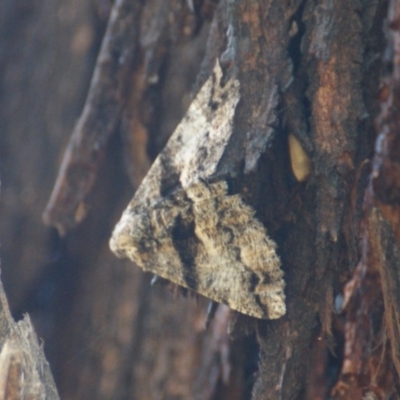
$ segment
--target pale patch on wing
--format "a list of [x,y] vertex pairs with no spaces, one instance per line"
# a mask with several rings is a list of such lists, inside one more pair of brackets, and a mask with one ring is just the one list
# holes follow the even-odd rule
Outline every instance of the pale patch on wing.
[[228,195],[227,183],[222,180],[212,183],[206,181],[213,174],[232,134],[233,120],[236,106],[239,100],[239,82],[232,77],[222,86],[222,71],[217,61],[213,73],[203,86],[189,108],[186,115],[155,162],[114,230],[110,243],[111,249],[119,256],[128,257],[143,268],[219,302],[226,303],[233,309],[255,317],[273,319],[280,317],[286,313],[283,274],[277,254],[275,242],[269,238],[263,225],[255,218],[253,209],[244,203],[239,194]]

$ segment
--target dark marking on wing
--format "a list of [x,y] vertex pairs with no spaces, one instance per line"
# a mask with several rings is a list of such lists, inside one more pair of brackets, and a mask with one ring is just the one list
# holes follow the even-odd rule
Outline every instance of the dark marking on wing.
[[197,248],[200,244],[200,243],[195,234],[195,225],[193,220],[184,220],[181,215],[177,216],[172,232],[172,239],[173,245],[177,252],[184,268],[184,279],[188,287],[193,290],[196,290],[198,286],[198,279],[195,260],[196,258]]
[[254,293],[256,288],[260,282],[260,278],[257,274],[253,273],[251,273],[250,282],[250,291]]
[[171,161],[174,158],[170,156],[168,152],[164,153],[161,153],[159,157],[159,161],[161,165],[161,169],[163,172],[162,176],[160,180],[160,194],[162,197],[166,197],[172,192],[180,188],[181,186],[179,178],[181,173],[177,170]]

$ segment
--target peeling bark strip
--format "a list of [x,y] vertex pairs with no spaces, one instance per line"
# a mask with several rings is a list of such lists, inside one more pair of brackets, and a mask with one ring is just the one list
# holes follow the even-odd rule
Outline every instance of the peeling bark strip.
[[381,111],[376,124],[379,135],[376,142],[371,185],[372,200],[381,212],[383,217],[376,210],[369,218],[374,222],[377,238],[370,247],[379,258],[377,264],[381,276],[382,288],[385,310],[385,325],[390,343],[390,350],[392,354],[392,360],[399,377],[400,375],[400,276],[399,272],[400,254],[400,46],[400,1],[391,0],[389,5],[388,18],[389,23],[388,36],[388,45],[385,53],[386,59],[384,60],[391,74],[386,77],[381,92]]
[[324,0],[315,5],[309,2],[306,7],[307,15],[306,25],[307,33],[304,39],[304,47],[306,59],[310,66],[307,70],[310,85],[307,89],[307,96],[310,103],[310,131],[314,149],[314,171],[316,186],[316,279],[321,288],[318,301],[324,333],[331,335],[332,314],[334,290],[338,290],[339,277],[347,267],[341,254],[343,243],[351,248],[353,237],[346,234],[344,222],[351,212],[350,191],[355,174],[356,152],[360,121],[366,113],[362,91],[363,29],[359,1],[336,1]]
[[376,127],[379,135],[376,141],[373,168],[364,202],[363,228],[360,234],[362,241],[362,258],[355,271],[353,277],[347,284],[344,291],[344,302],[346,316],[344,358],[339,378],[331,393],[336,400],[362,398],[384,399],[389,398],[398,398],[398,378],[400,374],[400,347],[399,343],[400,323],[399,293],[400,287],[399,262],[400,262],[399,197],[400,182],[399,173],[399,101],[400,97],[399,84],[399,55],[400,31],[399,27],[400,9],[400,1],[394,0],[390,2],[388,17],[389,21],[388,37],[390,43],[384,53],[387,70],[392,72],[385,78],[380,92],[381,110],[376,121]]
[[[318,78],[311,87],[312,117],[311,124],[317,161],[315,167],[319,182],[318,195],[318,238],[321,245],[318,249],[321,253],[319,263],[320,275],[326,263],[326,249],[330,246],[336,249],[340,234],[344,207],[348,202],[351,172],[354,168],[354,162],[357,134],[357,125],[365,112],[361,89],[362,35],[361,21],[357,1],[339,2],[323,1],[314,10],[315,25],[310,33],[309,46],[310,60],[315,62],[315,72]],[[336,258],[336,254],[331,255]]]
[[[400,251],[400,119],[400,24],[400,1],[392,0],[389,2],[387,36],[388,41],[384,59],[387,74],[384,79],[380,92],[381,109],[376,121],[376,128],[378,135],[375,145],[375,152],[367,201],[368,214],[366,218],[368,230],[364,235],[364,255],[366,268],[376,271],[380,279],[374,281],[375,291],[383,298],[384,308],[384,315],[382,321],[387,338],[385,359],[381,356],[379,362],[380,371],[384,370],[387,376],[384,382],[379,384],[381,391],[386,394],[391,392],[395,373],[400,377],[400,277],[399,273]],[[367,359],[369,368],[368,372],[372,375],[379,374],[373,369],[374,363]],[[372,357],[372,354],[363,355]]]
[[266,234],[264,227],[254,216],[254,210],[245,204],[238,194],[229,195],[227,182],[222,180],[212,181],[227,143],[233,134],[233,120],[236,106],[239,100],[239,82],[232,77],[223,85],[221,69],[218,60],[212,75],[206,82],[192,103],[185,117],[172,136],[166,147],[157,159],[115,229],[110,244],[112,250],[119,256],[126,256],[143,268],[219,302],[228,304],[231,308],[258,318],[276,319],[285,314],[284,282],[279,259],[275,251],[276,245]]
[[0,281],[0,394],[0,400],[58,400],[59,396],[50,369],[49,365],[44,356],[43,349],[39,344],[38,340],[28,316],[18,323],[14,322],[10,313],[3,287]]
[[341,400],[364,398],[368,392],[378,399],[389,398],[393,392],[396,370],[398,375],[400,370],[399,355],[399,304],[398,297],[399,278],[398,267],[400,259],[400,250],[396,243],[395,238],[388,222],[383,219],[379,209],[372,207],[365,215],[362,237],[362,259],[356,269],[352,280],[347,283],[344,292],[344,305],[346,312],[344,358],[340,375],[338,381],[332,391],[333,398]]
[[96,178],[97,171],[110,136],[115,132],[119,122],[124,103],[124,92],[127,74],[130,70],[132,59],[136,51],[138,28],[141,7],[140,1],[132,0],[116,0],[113,7],[106,32],[93,76],[85,107],[72,135],[64,156],[57,180],[50,199],[43,216],[45,223],[56,227],[62,236],[81,221],[87,213],[87,198],[90,193]]
[[380,93],[381,101],[381,112],[377,119],[376,127],[379,134],[376,143],[372,177],[375,200],[386,219],[390,222],[397,238],[397,241],[400,245],[400,162],[399,158],[400,150],[400,46],[400,2],[391,0],[388,15],[388,45],[385,54],[385,62],[388,70],[392,70],[390,75],[386,76]]
[[377,200],[388,205],[396,205],[400,204],[400,168],[399,164],[400,140],[400,53],[399,47],[400,43],[400,3],[397,1],[391,1],[388,16],[389,23],[388,36],[389,41],[385,55],[385,62],[388,69],[392,69],[392,73],[385,78],[383,86],[380,93],[381,101],[381,111],[377,121],[377,127],[379,135],[376,144],[374,161],[373,184],[374,194]]

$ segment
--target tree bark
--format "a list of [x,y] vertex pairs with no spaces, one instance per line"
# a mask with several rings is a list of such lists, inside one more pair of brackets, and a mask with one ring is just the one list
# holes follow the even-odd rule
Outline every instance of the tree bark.
[[[6,72],[0,106],[0,117],[8,123],[1,145],[5,165],[6,187],[2,230],[6,265],[17,265],[15,272],[5,269],[5,286],[11,291],[18,281],[20,287],[10,298],[15,313],[26,309],[29,289],[37,299],[52,284],[55,292],[32,310],[41,313],[36,323],[46,340],[61,397],[75,399],[325,399],[397,398],[400,394],[398,269],[399,251],[397,119],[398,2],[381,0],[262,1],[252,0],[214,1],[115,0],[83,107],[69,91],[87,88],[90,53],[103,33],[101,2],[80,1],[81,13],[67,0],[59,0],[54,12],[70,30],[70,36],[58,34],[44,59],[71,56],[53,65],[54,87],[66,80],[69,95],[34,101],[35,81],[46,82],[42,64],[32,79],[22,72],[15,72],[16,80],[24,78],[32,85],[24,102],[27,119],[16,118],[15,83],[11,80],[13,63],[11,41],[4,40],[3,53],[9,55],[0,66]],[[287,315],[277,320],[257,320],[219,306],[207,330],[207,300],[158,279],[155,284],[132,263],[116,259],[107,247],[111,231],[133,194],[215,64],[217,57],[225,70],[234,71],[240,83],[240,100],[234,120],[235,140],[229,143],[219,164],[221,174],[234,172],[240,179],[236,185],[277,244],[285,274]],[[43,219],[57,229],[60,236],[43,228],[38,219],[51,189],[57,157],[65,146],[65,154]],[[47,3],[32,7],[32,37],[41,38],[39,24]],[[70,116],[83,109],[67,146],[62,131],[72,130]],[[20,142],[28,127],[38,133],[31,138],[37,153]],[[37,202],[18,199],[18,176],[28,196],[37,196]],[[4,9],[19,22],[24,15],[15,13],[15,5],[5,2]],[[17,231],[16,214],[23,209],[28,216]],[[19,251],[11,243],[16,240],[36,249]],[[67,62],[80,66],[65,79]],[[78,37],[79,30],[93,34],[90,43]],[[45,143],[51,143],[51,157],[44,163]],[[58,306],[43,313],[50,298]],[[99,17],[99,25],[92,24],[94,9]],[[44,114],[52,124],[43,129]],[[9,26],[12,40],[21,40]],[[29,111],[28,104],[36,104],[38,112]],[[44,328],[50,322],[56,327],[46,332]],[[43,262],[56,254],[56,261]]]
[[0,356],[0,399],[5,400],[20,400],[39,399],[58,400],[59,396],[55,384],[49,365],[45,358],[42,345],[40,345],[30,320],[28,316],[17,323],[12,318],[2,284],[0,283],[0,345],[1,349]]

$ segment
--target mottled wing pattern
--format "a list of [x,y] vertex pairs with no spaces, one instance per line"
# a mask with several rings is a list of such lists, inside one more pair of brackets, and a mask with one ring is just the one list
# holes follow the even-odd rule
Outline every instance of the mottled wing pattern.
[[128,257],[142,268],[212,299],[229,305],[232,309],[259,318],[275,319],[285,314],[284,281],[275,242],[269,238],[263,225],[255,218],[253,209],[244,203],[239,194],[228,194],[227,183],[223,180],[212,183],[207,182],[207,178],[213,175],[232,132],[234,112],[239,99],[239,82],[232,78],[222,85],[222,71],[217,61],[213,72],[196,97],[162,153],[158,157],[114,230],[110,243],[111,249],[119,256]]

